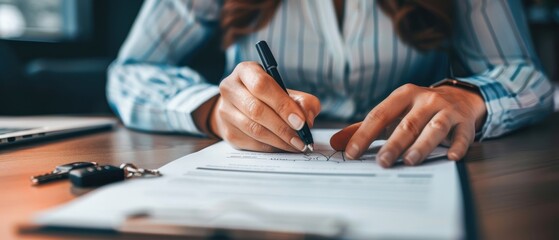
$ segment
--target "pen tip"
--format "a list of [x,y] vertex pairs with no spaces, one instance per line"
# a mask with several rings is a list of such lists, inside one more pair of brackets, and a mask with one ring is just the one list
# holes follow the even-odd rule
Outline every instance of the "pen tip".
[[308,144],[307,146],[306,144],[306,148],[307,148],[312,152],[314,152],[314,148],[312,144]]

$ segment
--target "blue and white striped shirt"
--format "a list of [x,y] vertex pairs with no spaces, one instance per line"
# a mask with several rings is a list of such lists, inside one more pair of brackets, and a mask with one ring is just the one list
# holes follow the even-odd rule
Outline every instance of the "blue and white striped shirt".
[[[362,118],[377,104],[395,89],[406,83],[428,86],[446,77],[448,66],[448,55],[439,51],[419,52],[401,42],[394,31],[391,20],[382,12],[375,0],[346,0],[343,31],[339,30],[333,1],[324,0],[284,0],[270,23],[263,29],[239,39],[227,49],[225,74],[229,74],[238,62],[259,60],[253,44],[260,40],[266,40],[275,53],[286,87],[315,94],[321,101],[322,109],[321,115],[345,120]],[[178,61],[186,58],[217,31],[222,1],[216,0],[147,0],[116,60],[109,69],[109,80],[107,91],[109,102],[126,126],[137,129],[167,132],[180,132],[203,135],[193,121],[192,114],[201,104],[219,93],[218,87],[208,82],[199,74],[187,66],[178,66]],[[495,137],[536,121],[553,110],[553,88],[543,72],[532,47],[520,0],[456,0],[454,34],[451,43],[456,56],[452,65],[457,79],[477,85],[486,103],[487,117],[481,132],[482,138]]]

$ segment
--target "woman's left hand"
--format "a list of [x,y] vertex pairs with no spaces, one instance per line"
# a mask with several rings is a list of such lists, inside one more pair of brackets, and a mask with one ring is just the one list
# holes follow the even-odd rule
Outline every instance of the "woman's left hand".
[[388,126],[399,118],[403,118],[383,147],[378,152],[378,163],[384,168],[392,166],[399,156],[403,156],[405,165],[419,165],[450,133],[452,137],[450,148],[447,155],[450,160],[458,160],[463,157],[475,137],[476,129],[480,129],[485,119],[486,111],[484,100],[478,93],[451,86],[442,86],[434,88],[422,87],[411,84],[406,84],[396,90],[369,113],[363,121],[349,126],[334,135],[330,142],[332,147],[337,150],[345,150],[345,156],[350,159],[358,159],[370,145]]

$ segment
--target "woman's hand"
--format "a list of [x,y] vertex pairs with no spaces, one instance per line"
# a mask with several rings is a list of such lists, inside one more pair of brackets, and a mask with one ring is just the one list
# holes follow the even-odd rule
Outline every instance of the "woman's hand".
[[369,113],[363,121],[349,126],[334,135],[331,140],[332,148],[345,151],[346,158],[357,160],[386,127],[400,117],[403,118],[385,144],[378,152],[378,162],[383,168],[392,166],[398,157],[402,156],[406,165],[419,165],[450,133],[452,142],[447,156],[452,160],[458,160],[462,158],[475,137],[475,131],[482,126],[486,112],[484,100],[478,93],[450,86],[444,86],[433,88],[420,87],[412,84],[407,84],[395,90],[395,91]]
[[315,96],[297,91],[289,90],[289,96],[265,71],[257,62],[241,62],[230,75],[220,83],[220,94],[210,115],[210,130],[219,137],[230,143],[238,149],[268,152],[282,151],[301,152],[306,147],[295,131],[302,128],[305,120],[311,127],[315,117],[320,111],[320,102]]

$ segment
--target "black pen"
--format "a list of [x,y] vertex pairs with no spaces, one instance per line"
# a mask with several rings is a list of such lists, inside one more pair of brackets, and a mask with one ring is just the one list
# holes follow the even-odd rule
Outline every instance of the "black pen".
[[[280,85],[285,92],[288,93],[286,88],[281,77],[277,68],[277,63],[269,47],[265,41],[260,41],[256,44],[256,48],[264,68],[269,75],[276,81],[278,85]],[[302,129],[298,130],[297,133],[305,145],[305,149],[303,151],[309,150],[314,152],[314,145],[313,147],[314,142],[309,128],[306,122]]]

